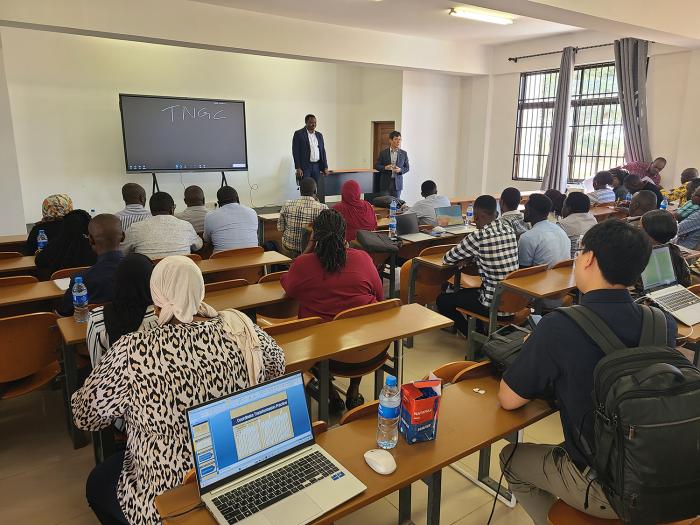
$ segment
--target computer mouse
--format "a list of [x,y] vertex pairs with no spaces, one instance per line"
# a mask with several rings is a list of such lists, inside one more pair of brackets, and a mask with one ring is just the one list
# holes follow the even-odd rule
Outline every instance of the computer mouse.
[[388,475],[392,473],[396,470],[396,463],[391,453],[383,449],[371,449],[364,453],[364,458],[369,467],[376,472],[383,475]]
[[439,234],[443,233],[446,231],[443,227],[439,226],[435,226],[431,231],[433,232],[431,233]]

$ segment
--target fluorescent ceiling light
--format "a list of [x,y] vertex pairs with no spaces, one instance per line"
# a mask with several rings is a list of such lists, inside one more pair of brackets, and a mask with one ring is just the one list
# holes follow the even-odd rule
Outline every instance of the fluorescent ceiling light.
[[505,13],[501,14],[496,14],[494,11],[489,13],[485,12],[462,8],[451,8],[449,11],[449,15],[462,18],[501,25],[509,25],[513,24],[513,20],[512,16]]

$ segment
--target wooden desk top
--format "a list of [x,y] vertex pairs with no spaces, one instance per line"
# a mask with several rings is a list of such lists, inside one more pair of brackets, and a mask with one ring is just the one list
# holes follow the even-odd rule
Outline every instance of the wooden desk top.
[[7,259],[0,259],[0,274],[5,273],[23,271],[35,270],[35,259],[33,255],[29,256],[15,257]]
[[291,259],[277,252],[272,251],[268,251],[261,254],[244,254],[231,257],[224,257],[204,260],[197,263],[203,274],[218,272],[236,269],[242,269],[254,267],[262,265],[283,264],[291,263]]
[[[554,411],[543,401],[534,401],[515,411],[506,411],[500,408],[497,398],[498,382],[495,378],[487,377],[479,379],[467,380],[444,388],[441,404],[437,437],[432,441],[410,445],[400,435],[397,447],[391,451],[397,463],[397,470],[389,476],[382,476],[371,470],[364,461],[363,454],[368,449],[376,448],[376,416],[372,415],[332,429],[318,436],[315,441],[320,445],[368,487],[366,491],[314,521],[313,525],[327,525],[373,502],[458,460],[479,450],[505,436],[540,420]],[[182,512],[200,502],[196,483],[190,483],[168,491],[156,498],[156,507],[162,516]],[[172,525],[215,525],[215,521],[205,509],[199,509],[174,520],[163,521]],[[483,396],[472,391],[477,387],[487,391]]]
[[423,256],[416,257],[415,260],[419,261],[420,263],[431,267],[437,269],[443,269],[452,268],[456,265],[447,264],[443,263],[444,254],[434,254]]
[[573,271],[573,267],[568,267],[549,270],[532,275],[513,279],[508,279],[501,281],[502,285],[510,289],[515,290],[532,297],[540,299],[556,295],[561,293],[570,291],[576,288]]
[[32,302],[57,299],[63,296],[64,292],[52,281],[43,281],[44,282],[6,286],[0,287],[0,307]]
[[276,222],[279,218],[281,213],[277,212],[276,213],[272,213],[258,214],[258,218],[264,222],[268,221],[272,221]]
[[21,235],[10,235],[0,236],[0,249],[4,245],[25,244],[27,237],[26,233]]

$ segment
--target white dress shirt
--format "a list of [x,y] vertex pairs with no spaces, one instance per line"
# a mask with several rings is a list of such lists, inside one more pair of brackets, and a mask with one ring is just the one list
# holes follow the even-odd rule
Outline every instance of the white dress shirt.
[[315,132],[309,132],[307,131],[310,147],[310,162],[318,162],[320,159],[320,154],[318,140]]
[[157,215],[138,222],[129,227],[125,234],[125,240],[121,247],[125,254],[132,252],[143,254],[153,259],[158,259],[172,255],[186,255],[202,248],[203,244],[202,240],[197,234],[191,224],[172,215]]

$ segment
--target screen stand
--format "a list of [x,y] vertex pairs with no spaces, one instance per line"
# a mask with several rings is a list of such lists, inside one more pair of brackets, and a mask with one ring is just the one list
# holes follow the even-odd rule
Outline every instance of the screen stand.
[[152,194],[156,192],[157,190],[158,192],[160,191],[157,178],[155,173],[153,171],[152,176]]
[[224,171],[221,171],[221,187],[228,186],[228,185],[225,173]]

